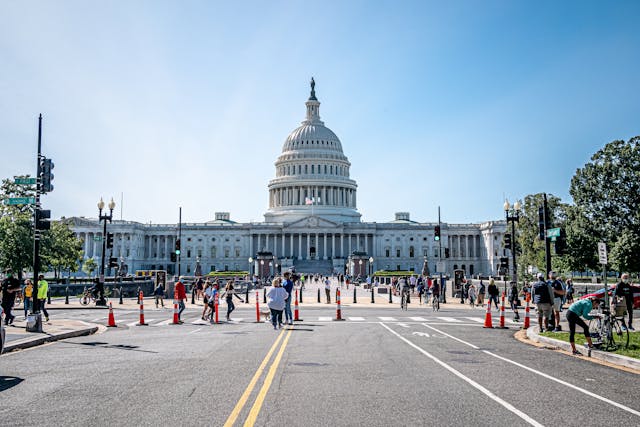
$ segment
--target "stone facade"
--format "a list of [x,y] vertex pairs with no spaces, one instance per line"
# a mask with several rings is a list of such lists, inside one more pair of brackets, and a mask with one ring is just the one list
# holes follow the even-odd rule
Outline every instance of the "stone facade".
[[[366,273],[371,270],[412,270],[418,273],[422,271],[425,259],[431,273],[435,273],[438,260],[444,261],[445,272],[451,275],[454,269],[463,269],[468,274],[497,274],[500,257],[508,255],[502,247],[502,238],[507,228],[504,220],[473,224],[441,224],[441,242],[434,241],[434,229],[438,222],[413,222],[407,212],[397,212],[395,220],[385,223],[361,223],[356,201],[357,184],[349,176],[350,163],[344,154],[339,138],[320,121],[319,106],[313,81],[311,95],[306,103],[306,120],[286,138],[281,154],[275,162],[276,177],[268,183],[269,208],[265,215],[265,223],[235,223],[227,212],[216,213],[214,220],[204,223],[184,223],[181,227],[181,274],[192,275],[198,262],[204,273],[214,270],[248,270],[262,274],[295,266],[298,271],[328,273],[335,272]],[[108,231],[115,234],[112,256],[123,259],[130,272],[148,269],[162,269],[174,273],[177,266],[169,261],[177,238],[177,224],[156,225],[116,220],[108,226]],[[74,231],[84,242],[85,258],[100,257],[102,228],[96,219],[72,218]]]

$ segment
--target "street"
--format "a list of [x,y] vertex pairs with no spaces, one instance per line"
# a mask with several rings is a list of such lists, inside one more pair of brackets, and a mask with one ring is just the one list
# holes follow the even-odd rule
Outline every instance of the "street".
[[[519,327],[508,321],[509,330],[482,328],[483,310],[442,307],[438,313],[414,303],[403,313],[397,305],[346,307],[343,314],[345,321],[334,321],[335,305],[305,308],[295,326],[276,331],[269,324],[255,323],[255,309],[241,304],[232,317],[235,322],[212,325],[199,319],[199,312],[191,308],[185,313],[185,325],[169,325],[171,310],[147,310],[146,319],[151,326],[137,326],[137,310],[117,311],[119,327],[95,335],[70,339],[0,356],[0,417],[2,425],[243,425],[485,425],[602,425],[604,419],[609,424],[637,425],[640,421],[640,405],[633,373],[610,368],[562,353],[523,344],[512,336]],[[104,323],[105,311],[67,310],[55,314]]]

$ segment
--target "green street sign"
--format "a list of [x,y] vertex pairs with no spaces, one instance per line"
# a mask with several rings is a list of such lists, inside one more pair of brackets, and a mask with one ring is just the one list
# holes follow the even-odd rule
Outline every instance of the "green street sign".
[[24,185],[32,185],[36,184],[36,178],[14,178],[14,182],[15,184]]
[[553,228],[547,230],[547,237],[552,238],[560,237],[560,228]]
[[14,198],[11,198],[5,199],[5,205],[19,205],[34,204],[35,202],[35,197],[18,197]]
[[94,236],[93,240],[97,242],[98,242],[102,241],[102,236]]

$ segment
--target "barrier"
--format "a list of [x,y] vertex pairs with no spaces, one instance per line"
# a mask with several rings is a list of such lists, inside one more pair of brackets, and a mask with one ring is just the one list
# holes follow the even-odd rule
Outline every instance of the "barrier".
[[356,289],[354,286],[353,291],[353,302],[354,304],[357,303],[356,293]]
[[115,320],[111,302],[109,302],[109,308],[108,323],[107,327],[117,327]]
[[245,303],[248,304],[249,304],[249,289],[247,284],[247,286],[245,298]]
[[321,293],[319,288],[318,287],[317,294],[317,302],[320,303],[321,303]]
[[393,289],[389,288],[389,301],[387,302],[391,303],[393,302],[392,299],[392,290]]
[[500,311],[499,328],[502,329],[508,329],[505,325],[505,300],[506,294],[503,290],[501,301]]
[[262,323],[260,320],[259,300],[259,291],[256,291],[256,319],[255,323]]
[[337,321],[341,321],[346,320],[341,317],[341,297],[340,290],[338,287],[336,294],[336,301],[337,305],[336,314],[336,318],[332,320]]
[[147,325],[149,324],[145,323],[144,316],[143,292],[141,290],[138,295],[138,298],[140,306],[140,312],[139,323],[135,325],[138,326],[149,326]]
[[177,289],[175,290],[174,290],[173,311],[173,320],[172,324],[176,325],[181,323],[180,322],[178,310],[178,293]]
[[219,324],[219,292],[216,292],[214,297],[215,299],[214,300],[215,320],[215,324]]
[[527,294],[525,298],[526,303],[525,308],[525,313],[524,320],[523,329],[528,329],[530,326],[530,297],[528,293]]
[[294,321],[301,321],[303,320],[299,318],[299,313],[298,294],[298,289],[296,289],[295,292],[294,311]]
[[493,328],[492,322],[491,307],[491,300],[489,300],[487,304],[487,309],[485,317],[484,328]]

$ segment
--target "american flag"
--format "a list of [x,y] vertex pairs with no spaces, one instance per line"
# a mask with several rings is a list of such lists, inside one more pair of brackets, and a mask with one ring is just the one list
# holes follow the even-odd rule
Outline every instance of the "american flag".
[[311,205],[320,203],[320,197],[313,197],[311,198],[305,197],[305,204],[307,205]]

